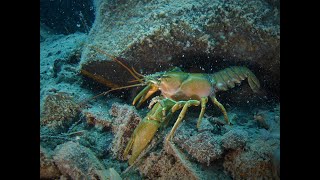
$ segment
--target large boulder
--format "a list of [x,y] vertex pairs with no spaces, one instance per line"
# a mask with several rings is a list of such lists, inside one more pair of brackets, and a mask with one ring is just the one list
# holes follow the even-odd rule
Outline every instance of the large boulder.
[[110,87],[120,86],[133,79],[121,66],[111,60],[105,53],[122,59],[127,64],[134,67],[139,73],[153,73],[157,71],[164,70],[173,65],[184,67],[187,71],[212,73],[220,69],[233,65],[249,65],[262,83],[263,87],[277,95],[279,91],[280,48],[279,7],[273,1],[255,0],[226,1],[222,0],[215,1],[205,0],[196,1],[192,0],[186,0],[171,1],[161,0],[141,1],[135,0],[118,3],[98,0],[95,4],[97,9],[96,18],[88,38],[88,43],[82,54],[81,61],[81,71],[83,75],[90,77]]

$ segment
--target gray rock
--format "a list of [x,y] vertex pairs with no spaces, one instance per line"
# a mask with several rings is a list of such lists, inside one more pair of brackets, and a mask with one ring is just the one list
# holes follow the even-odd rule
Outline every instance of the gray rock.
[[266,83],[268,88],[274,88],[278,87],[280,56],[280,47],[279,9],[263,1],[250,0],[228,1],[221,0],[217,1],[205,0],[198,1],[188,0],[169,1],[163,0],[142,1],[135,0],[124,3],[111,3],[107,1],[96,1],[97,8],[96,19],[88,38],[88,45],[84,49],[81,59],[81,68],[82,74],[93,78],[97,81],[103,77],[105,82],[100,82],[108,86],[121,86],[134,78],[120,66],[111,60],[106,53],[116,57],[121,57],[129,66],[133,66],[139,73],[152,73],[166,69],[173,65],[178,66],[194,63],[197,57],[198,68],[207,66],[211,63],[214,67],[219,63],[225,65],[239,63],[250,63],[259,69],[252,70],[260,73],[258,78]]
[[222,136],[222,146],[227,149],[233,149],[233,150],[244,147],[248,139],[248,133],[245,131],[241,129],[237,128],[238,129],[232,129],[226,133]]
[[55,163],[63,175],[70,177],[73,179],[101,179],[106,178],[107,171],[91,150],[75,142],[70,141],[56,147],[53,158]]

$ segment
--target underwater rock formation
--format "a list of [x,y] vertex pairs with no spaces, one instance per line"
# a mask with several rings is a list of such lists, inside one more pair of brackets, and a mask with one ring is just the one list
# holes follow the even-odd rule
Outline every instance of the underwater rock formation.
[[67,36],[59,35],[51,35],[47,37],[44,41],[40,43],[40,112],[43,112],[45,98],[60,92],[64,92],[73,96],[75,100],[79,101],[86,98],[91,97],[92,93],[86,89],[80,87],[83,82],[81,76],[78,76],[78,72],[77,68],[79,64],[82,48],[83,45],[87,36],[84,34],[79,33],[75,33]]
[[272,179],[276,176],[273,171],[273,166],[271,158],[274,152],[279,145],[279,140],[271,139],[266,141],[259,139],[249,145],[247,149],[243,150],[241,149],[228,153],[225,157],[223,165],[226,171],[231,173],[232,178],[237,179],[254,179],[258,177],[262,179]]
[[121,73],[125,69],[110,62],[104,54],[96,50],[97,48],[111,55],[125,59],[127,63],[142,73],[152,73],[166,69],[172,65],[190,68],[197,62],[197,67],[217,70],[217,66],[240,63],[252,64],[257,67],[254,71],[262,71],[258,78],[262,81],[266,80],[266,87],[277,89],[278,85],[280,61],[280,46],[279,10],[277,6],[263,0],[237,1],[230,1],[220,0],[216,1],[204,0],[199,1],[189,0],[168,1],[164,0],[141,1],[135,0],[122,2],[96,1],[96,18],[88,37],[88,45],[84,49],[81,59],[81,70],[88,76],[102,77],[112,82],[122,79],[131,80]]
[[99,128],[105,129],[111,127],[111,122],[108,120],[98,118],[97,116],[89,112],[85,112],[84,115],[86,119],[86,121],[88,125],[92,125]]
[[106,179],[107,175],[107,172],[105,168],[97,158],[91,150],[77,143],[69,141],[56,147],[53,158],[55,162],[62,174],[73,179]]
[[40,146],[40,179],[52,179],[59,178],[61,175],[61,173],[57,167],[54,163],[52,158],[51,155],[49,155],[48,151],[44,148]]
[[222,141],[221,139],[222,146],[226,149],[231,149],[235,150],[241,148],[245,146],[248,140],[248,133],[239,128],[233,128],[222,136]]
[[214,131],[214,129],[213,125],[209,122],[208,118],[203,118],[199,128],[198,131],[199,132],[210,131]]
[[186,179],[230,179],[227,175],[223,173],[223,171],[216,167],[211,166],[209,167],[205,167],[200,165],[195,162],[190,161],[188,157],[177,147],[173,143],[169,143],[164,145],[164,149],[159,152],[151,152],[149,156],[138,166],[140,172],[143,176],[144,179],[159,179],[163,180],[170,179],[177,179],[181,180]]
[[109,102],[103,99],[102,99],[98,101],[87,102],[83,102],[81,103],[85,108],[82,109],[81,113],[81,117],[83,117],[88,125],[91,126],[93,126],[98,129],[102,129],[105,131],[107,131],[111,129],[112,127],[112,120],[110,116],[109,112],[112,102],[113,101]]
[[167,154],[163,151],[162,151],[158,153],[153,152],[149,155],[143,163],[143,164],[138,167],[140,172],[146,180],[147,179],[171,179],[169,178],[176,179],[196,179],[194,175],[189,172],[180,162],[176,161],[174,156]]
[[205,164],[207,164],[208,167],[212,161],[217,159],[220,158],[223,152],[223,148],[221,147],[220,138],[221,137],[216,136],[213,134],[207,131],[199,133],[194,133],[190,138],[190,134],[179,131],[174,138],[174,142],[180,146],[180,147],[186,151],[199,162]]
[[66,93],[59,93],[52,95],[48,95],[45,99],[44,106],[42,114],[42,118],[40,120],[40,124],[43,125],[54,128],[61,127],[65,127],[71,124],[79,113],[79,107],[77,103],[73,100],[73,97]]
[[[177,131],[173,140],[179,147],[185,151],[194,158],[200,163],[205,164],[209,166],[213,161],[223,157],[222,155],[224,154],[226,150],[235,150],[241,148],[245,146],[248,140],[248,133],[242,129],[238,127],[233,127],[227,132],[213,133],[214,131],[213,129],[205,131],[197,131],[196,129],[189,126],[185,125],[187,123],[182,123],[181,127],[179,127]],[[222,133],[223,135],[219,134]]]

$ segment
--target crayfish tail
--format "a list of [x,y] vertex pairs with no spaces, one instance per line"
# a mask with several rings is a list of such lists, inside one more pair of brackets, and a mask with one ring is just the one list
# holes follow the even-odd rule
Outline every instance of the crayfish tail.
[[243,79],[244,81],[247,77],[249,85],[254,92],[258,92],[258,91],[260,87],[260,83],[256,76],[253,73],[253,72],[246,67],[238,66],[233,66],[217,72],[213,74],[212,75],[211,77],[216,89],[219,91],[225,91],[231,88],[235,87],[235,84],[240,84]]
[[245,76],[248,80],[249,85],[251,89],[255,92],[259,92],[258,91],[260,87],[260,83],[256,76],[253,73],[253,72],[246,67],[238,67],[242,73],[242,74],[246,75]]
[[260,83],[256,76],[250,71],[250,75],[248,77],[248,81],[249,85],[254,92],[257,93],[259,91],[260,87]]

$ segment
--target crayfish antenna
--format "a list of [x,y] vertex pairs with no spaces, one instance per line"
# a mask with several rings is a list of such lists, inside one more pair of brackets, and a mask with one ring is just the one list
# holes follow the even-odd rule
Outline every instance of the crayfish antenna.
[[81,107],[89,101],[95,99],[99,97],[107,94],[112,91],[123,89],[134,87],[142,86],[145,84],[135,84],[133,85],[123,86],[121,87],[113,88],[107,91],[101,93],[97,95],[86,100],[85,100],[78,105]]
[[140,76],[144,78],[144,75],[143,75],[139,73],[132,67],[131,67],[133,71],[135,74]]
[[144,79],[140,79],[138,80],[131,80],[127,82],[130,83],[136,82],[140,80],[142,80]]
[[[112,60],[116,62],[126,69],[133,77],[141,83],[143,83],[143,81],[137,77],[137,76],[129,67],[124,64],[119,60],[115,57],[103,51],[96,47],[92,46],[90,47],[92,47],[99,52],[107,56],[112,59]],[[136,73],[138,74],[137,71]]]
[[[105,55],[114,61],[119,64],[127,70],[135,79],[135,80],[128,82],[134,82],[138,81],[141,83],[126,86],[118,87],[118,86],[113,84],[108,81],[105,80],[101,77],[95,78],[93,79],[98,79],[99,82],[106,85],[110,87],[111,85],[111,89],[107,91],[101,93],[97,95],[87,99],[79,103],[80,108],[84,106],[88,101],[95,99],[99,97],[107,94],[112,91],[128,88],[132,87],[136,87],[145,85],[143,78],[139,78],[138,76],[140,76],[145,77],[137,72],[136,72],[134,68],[132,66],[132,70],[126,65],[124,64],[119,60],[115,57],[96,47],[91,45],[85,45],[87,46],[94,49],[99,52]],[[93,75],[84,70],[82,70],[81,73],[85,74],[88,76],[94,77],[93,76]]]

